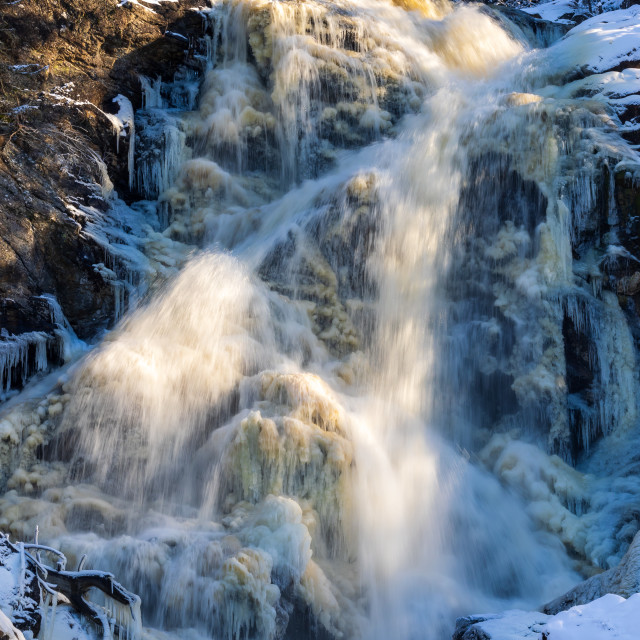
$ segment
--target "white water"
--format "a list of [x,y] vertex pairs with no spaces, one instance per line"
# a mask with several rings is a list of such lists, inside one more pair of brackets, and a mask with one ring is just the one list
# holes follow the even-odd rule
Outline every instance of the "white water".
[[[541,450],[572,457],[570,419],[580,422],[584,449],[598,434],[634,428],[636,407],[635,354],[623,314],[612,294],[599,299],[575,274],[570,239],[580,229],[590,194],[573,170],[572,156],[592,157],[593,177],[598,170],[588,132],[603,126],[602,118],[580,105],[535,94],[545,83],[542,52],[530,52],[479,9],[424,2],[398,7],[382,0],[292,3],[234,0],[208,11],[210,64],[195,111],[168,110],[173,89],[145,80],[145,120],[155,125],[162,157],[145,156],[136,174],[141,194],[158,197],[162,234],[148,230],[147,253],[161,245],[164,264],[187,262],[180,274],[158,287],[148,303],[128,315],[51,403],[32,429],[37,434],[60,421],[50,463],[16,471],[0,504],[0,526],[27,537],[35,525],[74,562],[83,554],[142,596],[144,623],[154,638],[274,638],[322,635],[375,640],[449,637],[457,614],[516,606],[535,607],[577,582],[562,542],[594,564],[613,562],[626,550],[608,516],[576,514],[592,480]],[[562,331],[564,310],[597,341],[600,405],[569,408]],[[14,416],[5,431],[28,428]]]

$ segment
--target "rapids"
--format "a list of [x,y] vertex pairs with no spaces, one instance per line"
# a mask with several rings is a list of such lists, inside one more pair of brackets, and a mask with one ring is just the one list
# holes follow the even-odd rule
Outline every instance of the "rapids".
[[[517,606],[535,608],[580,580],[568,551],[588,566],[610,566],[625,552],[632,526],[614,506],[640,491],[630,480],[623,499],[593,469],[571,467],[601,435],[613,432],[618,439],[635,428],[638,383],[630,328],[614,294],[599,290],[596,258],[574,259],[571,243],[588,227],[604,165],[627,153],[598,106],[566,97],[553,82],[570,68],[569,39],[544,50],[516,26],[482,8],[421,0],[393,4],[386,0],[222,0],[203,12],[205,78],[186,71],[171,84],[144,78],[144,107],[136,115],[136,164],[131,174],[149,217],[147,256],[157,275],[147,296],[69,373],[52,395],[13,406],[2,422],[3,444],[28,433],[0,503],[0,527],[29,539],[38,524],[42,541],[62,549],[73,564],[86,553],[89,566],[111,571],[142,598],[144,638],[346,638],[447,639],[458,615]],[[563,322],[588,336],[596,378],[589,398],[567,389]]]

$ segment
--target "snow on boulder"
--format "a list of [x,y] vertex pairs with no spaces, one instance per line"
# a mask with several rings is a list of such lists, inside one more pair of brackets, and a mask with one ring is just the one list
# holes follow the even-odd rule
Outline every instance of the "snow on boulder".
[[564,38],[549,49],[549,64],[556,68],[568,72],[572,70],[579,71],[584,75],[622,69],[636,65],[640,66],[640,5],[635,5],[628,8],[610,12],[592,17],[572,29]]
[[638,533],[618,566],[584,581],[562,596],[544,606],[541,612],[509,611],[499,614],[478,615],[458,619],[452,640],[637,640],[640,636],[640,554],[640,533]]
[[550,617],[540,612],[527,612],[519,610],[514,610],[496,614],[491,614],[480,616],[470,616],[456,620],[456,629],[453,636],[453,640],[540,640],[542,631],[545,624]]
[[595,601],[583,606],[577,606],[558,614],[549,620],[544,628],[542,637],[547,640],[637,640],[640,634],[640,594],[636,594],[627,599],[611,593]]
[[535,17],[546,20],[558,23],[570,24],[574,22],[575,4],[575,0],[551,0],[551,1],[533,5],[529,7],[522,8],[521,10]]
[[452,640],[638,640],[640,625],[640,594],[635,594],[627,599],[611,593],[591,603],[575,607],[552,616],[537,612],[528,612],[516,610],[505,612],[499,615],[474,616],[458,619]]

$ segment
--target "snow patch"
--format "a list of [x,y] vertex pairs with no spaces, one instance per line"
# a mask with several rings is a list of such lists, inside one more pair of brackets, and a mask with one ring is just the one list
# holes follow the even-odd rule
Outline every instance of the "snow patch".
[[177,2],[180,0],[123,0],[117,4],[118,7],[125,7],[131,5],[135,5],[139,6],[152,13],[155,13],[155,11],[146,5],[159,6],[163,2]]

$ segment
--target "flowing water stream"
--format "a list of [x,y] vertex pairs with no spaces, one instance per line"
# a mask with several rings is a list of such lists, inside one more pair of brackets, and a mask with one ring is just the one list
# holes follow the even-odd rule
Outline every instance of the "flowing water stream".
[[[534,608],[579,581],[566,551],[604,567],[626,549],[610,519],[581,519],[590,478],[567,466],[601,434],[635,426],[635,356],[627,322],[614,294],[598,291],[597,267],[572,255],[571,244],[587,225],[605,155],[596,144],[607,123],[601,111],[553,93],[559,51],[541,49],[521,29],[479,8],[426,0],[398,7],[384,0],[283,1],[226,0],[204,11],[206,72],[203,82],[186,72],[171,85],[145,80],[145,106],[138,114],[137,190],[158,207],[149,245],[174,271],[83,360],[60,394],[41,405],[39,421],[56,419],[55,436],[44,461],[15,476],[0,506],[2,526],[27,536],[34,526],[74,562],[85,552],[92,567],[107,569],[143,598],[144,633],[155,638],[448,638],[458,614],[520,606]],[[570,321],[592,339],[595,398],[567,391],[563,323]]]

